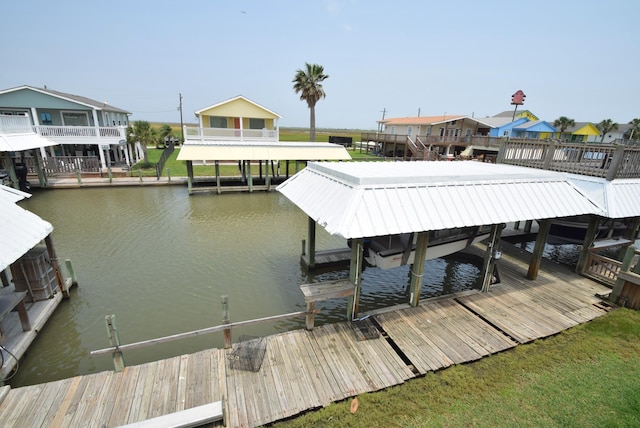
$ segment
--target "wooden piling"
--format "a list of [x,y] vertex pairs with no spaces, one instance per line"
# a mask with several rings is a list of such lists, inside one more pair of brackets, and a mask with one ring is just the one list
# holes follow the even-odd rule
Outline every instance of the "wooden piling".
[[[222,301],[223,319],[223,324],[230,324],[229,315],[228,301],[228,297],[229,296],[225,295],[221,297]],[[223,333],[224,337],[224,345],[225,349],[230,349],[232,346],[232,344],[231,327],[224,329]]]
[[418,233],[414,258],[414,262],[411,266],[410,272],[411,276],[410,281],[410,285],[409,304],[416,307],[419,303],[421,288],[423,277],[428,244],[429,232],[423,232]]
[[116,323],[115,315],[109,315],[105,317],[108,336],[110,343],[116,349],[112,352],[112,356],[114,364],[114,368],[116,372],[120,372],[124,370],[125,366],[124,358],[122,352],[119,350],[120,342],[118,331]]

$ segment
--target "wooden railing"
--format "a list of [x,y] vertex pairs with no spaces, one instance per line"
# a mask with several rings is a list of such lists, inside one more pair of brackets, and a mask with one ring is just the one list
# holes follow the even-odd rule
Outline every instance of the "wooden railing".
[[620,145],[571,143],[560,143],[553,141],[532,141],[509,140],[502,143],[498,158],[499,163],[530,167],[605,178],[611,180],[618,178],[640,178],[640,148]]
[[224,336],[224,346],[226,350],[232,348],[232,328],[243,327],[305,316],[313,315],[321,312],[317,309],[309,310],[271,316],[255,319],[235,322],[231,322],[229,318],[228,300],[228,296],[222,296],[223,318],[223,323],[219,325],[148,340],[125,344],[120,344],[118,329],[115,322],[115,315],[109,315],[105,317],[108,335],[111,347],[89,352],[92,356],[112,354],[115,370],[120,371],[124,370],[125,365],[123,355],[123,351],[141,348],[209,334],[222,332]]
[[[425,146],[434,145],[449,145],[466,146],[470,145],[499,148],[502,138],[497,137],[479,136],[420,136],[418,137]],[[361,141],[370,141],[379,142],[387,144],[405,144],[410,137],[408,135],[396,134],[370,133],[361,133]]]
[[203,128],[191,126],[184,126],[184,130],[185,140],[194,140],[203,142],[210,141],[265,141],[276,142],[280,139],[278,130],[260,129],[245,129],[223,128]]
[[590,252],[589,253],[585,274],[586,275],[603,283],[613,287],[618,277],[622,263],[622,262]]
[[[100,162],[97,156],[57,156],[55,157],[47,157],[43,161],[44,170],[48,177],[64,175],[72,175],[78,173],[100,173]],[[28,161],[27,164],[31,173],[32,167],[35,172],[35,165],[30,165]],[[33,158],[29,158],[33,162]]]

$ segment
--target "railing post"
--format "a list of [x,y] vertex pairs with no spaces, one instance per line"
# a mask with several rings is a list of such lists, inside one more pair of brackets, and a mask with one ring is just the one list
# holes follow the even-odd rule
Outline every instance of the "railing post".
[[111,184],[113,180],[112,171],[111,166],[108,166],[108,173],[109,183]]
[[166,168],[167,172],[168,181],[170,184],[171,180],[170,168]]
[[115,315],[110,315],[105,317],[106,324],[108,335],[109,340],[111,345],[116,348],[112,354],[114,366],[116,372],[120,372],[124,370],[125,364],[123,355],[121,351],[119,350],[120,342],[118,331],[116,324]]
[[78,169],[76,169],[76,173],[78,184],[80,184],[81,186],[82,182],[81,175],[81,171]]
[[606,174],[606,180],[610,181],[616,178],[618,171],[622,165],[622,161],[624,157],[625,146],[621,145],[616,146],[612,161],[608,167]]
[[[227,294],[222,297],[223,320],[223,324],[229,324],[230,322],[229,317],[228,298]],[[224,335],[224,349],[228,349],[232,348],[232,343],[231,328],[226,328],[223,333]]]
[[139,180],[141,184],[143,182],[142,173],[142,168],[141,168],[138,170],[139,174]]
[[543,163],[543,169],[545,170],[549,170],[555,154],[556,146],[555,142],[551,141],[547,147],[547,151],[544,158]]

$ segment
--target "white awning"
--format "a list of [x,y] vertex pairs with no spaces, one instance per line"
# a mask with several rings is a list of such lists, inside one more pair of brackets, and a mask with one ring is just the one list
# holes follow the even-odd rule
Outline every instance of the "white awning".
[[199,144],[187,141],[182,146],[178,155],[177,160],[202,161],[272,160],[352,160],[345,147],[336,144],[311,142],[233,142],[229,141],[213,142]]
[[602,209],[571,183],[565,174],[536,169],[470,161],[442,162],[323,162],[313,163],[276,188],[331,234],[341,236],[347,239],[502,223],[588,214],[602,214]]
[[59,144],[35,133],[25,133],[23,134],[0,134],[0,152],[4,152],[21,151],[50,146]]
[[36,215],[16,205],[16,201],[29,196],[28,194],[0,185],[0,270],[4,270],[21,257],[45,238],[53,231],[53,226]]

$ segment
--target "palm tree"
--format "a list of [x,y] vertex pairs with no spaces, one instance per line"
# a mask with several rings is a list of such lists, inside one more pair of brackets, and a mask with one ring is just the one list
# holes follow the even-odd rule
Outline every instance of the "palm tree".
[[568,118],[564,116],[560,117],[554,121],[553,126],[560,129],[560,138],[562,138],[562,134],[564,133],[567,128],[575,126],[575,121],[572,119]]
[[133,144],[136,142],[140,143],[143,151],[144,159],[144,165],[149,165],[147,149],[147,145],[155,142],[156,138],[156,130],[150,126],[149,122],[145,121],[134,121],[127,131],[127,138],[129,143]]
[[293,81],[294,85],[293,88],[296,93],[300,93],[300,99],[307,102],[310,112],[310,141],[315,142],[315,106],[318,100],[327,96],[322,86],[322,82],[329,77],[324,72],[323,66],[313,64],[305,63],[305,70],[298,69]]
[[631,128],[629,131],[628,140],[632,140],[635,134],[637,140],[640,136],[640,118],[633,118],[629,123],[630,126],[631,124]]
[[595,125],[602,134],[601,143],[603,142],[606,134],[612,131],[617,130],[618,126],[618,124],[614,122],[610,119],[602,120],[599,124]]

